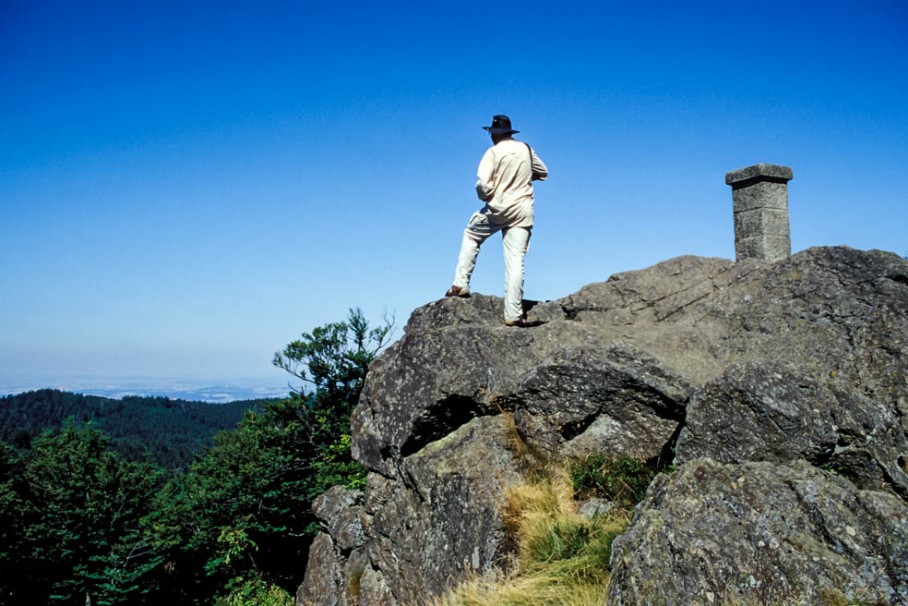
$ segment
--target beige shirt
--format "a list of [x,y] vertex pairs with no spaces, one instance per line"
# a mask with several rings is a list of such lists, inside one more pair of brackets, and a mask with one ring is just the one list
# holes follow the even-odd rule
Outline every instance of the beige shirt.
[[547,168],[540,158],[525,143],[511,139],[504,139],[488,149],[483,156],[479,164],[476,188],[479,198],[488,205],[485,211],[494,223],[522,227],[532,227],[534,216],[534,196],[532,180],[545,180],[548,175]]

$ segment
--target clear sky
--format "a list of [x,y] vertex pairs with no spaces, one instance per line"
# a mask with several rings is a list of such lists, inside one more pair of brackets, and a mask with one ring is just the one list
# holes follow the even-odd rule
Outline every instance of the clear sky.
[[[490,141],[482,129],[495,113],[506,113],[550,168],[550,180],[536,186],[536,226],[527,262],[526,299],[556,299],[616,272],[642,268],[683,253],[734,258],[731,195],[724,173],[759,162],[789,165],[795,174],[789,186],[793,250],[827,244],[908,253],[908,2],[901,0],[522,2],[313,2],[0,0],[0,390],[71,386],[75,378],[109,384],[138,378],[151,385],[176,378],[201,382],[244,380],[285,387],[287,376],[270,365],[272,354],[313,326],[345,318],[347,308],[358,305],[373,322],[392,311],[401,327],[413,309],[440,297],[451,283],[463,225],[479,204],[474,191],[476,165]],[[489,240],[479,259],[472,289],[500,296],[503,278],[500,239]]]

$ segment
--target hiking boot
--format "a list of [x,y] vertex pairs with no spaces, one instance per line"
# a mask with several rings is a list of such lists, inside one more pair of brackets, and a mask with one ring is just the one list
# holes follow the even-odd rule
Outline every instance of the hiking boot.
[[469,288],[465,287],[452,286],[445,294],[445,297],[469,297],[470,293]]

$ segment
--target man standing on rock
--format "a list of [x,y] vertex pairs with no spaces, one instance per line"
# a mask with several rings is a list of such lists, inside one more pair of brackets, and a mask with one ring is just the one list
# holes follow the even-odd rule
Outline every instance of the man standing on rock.
[[516,141],[511,136],[519,131],[512,129],[509,117],[505,115],[494,115],[491,126],[482,127],[490,133],[493,144],[484,154],[479,164],[476,188],[479,199],[486,205],[471,217],[464,233],[453,285],[445,294],[449,297],[469,297],[469,283],[481,245],[490,236],[501,231],[503,236],[505,267],[505,291],[504,318],[506,326],[527,326],[522,307],[524,273],[524,260],[529,244],[534,218],[534,195],[532,181],[546,179],[548,175],[547,167],[528,144]]

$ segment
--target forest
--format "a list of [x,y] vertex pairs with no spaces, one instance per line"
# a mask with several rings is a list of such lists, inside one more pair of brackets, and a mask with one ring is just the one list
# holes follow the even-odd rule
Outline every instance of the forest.
[[[166,401],[120,402],[60,392],[23,394],[48,403],[27,411],[27,398],[3,398],[0,450],[0,604],[110,605],[133,604],[247,606],[289,606],[304,575],[308,545],[319,526],[309,507],[313,498],[337,483],[354,488],[364,485],[365,470],[350,457],[349,417],[359,398],[370,362],[387,342],[394,321],[372,327],[357,308],[345,320],[317,327],[275,354],[273,363],[301,380],[305,386],[282,400],[235,404],[241,415],[234,426],[217,431],[218,425],[229,422],[226,408],[209,417],[197,403]],[[174,441],[147,447],[129,428],[140,424],[160,434],[185,422],[196,426]],[[216,431],[210,446],[203,445],[183,467],[178,454],[189,451],[205,431]],[[62,418],[48,430],[42,423]]]
[[111,448],[128,460],[153,463],[167,470],[186,469],[197,453],[211,444],[216,433],[235,427],[247,410],[262,410],[267,400],[236,401],[224,404],[213,404],[157,397],[143,397],[131,396],[118,399],[72,393],[49,389],[43,389],[0,398],[0,440],[22,450],[29,450],[33,440],[48,430],[59,430],[68,422],[79,426],[89,424],[109,438]]

